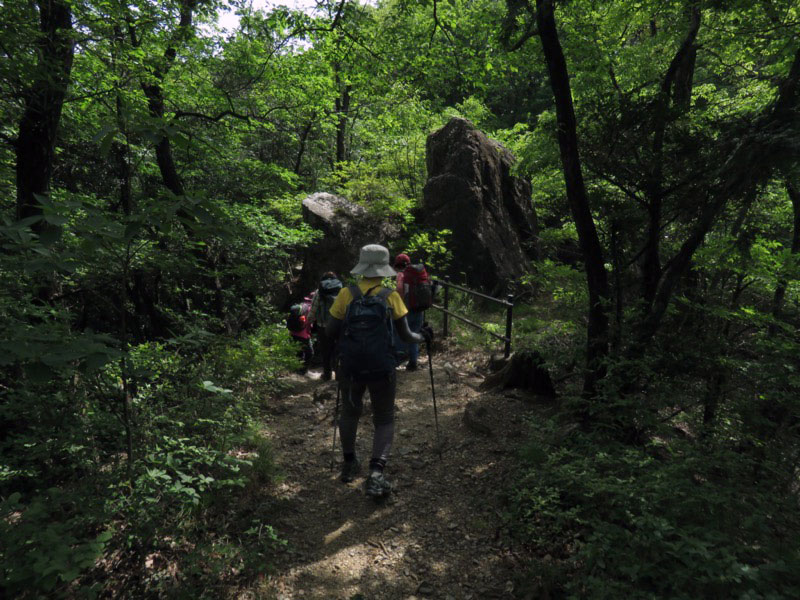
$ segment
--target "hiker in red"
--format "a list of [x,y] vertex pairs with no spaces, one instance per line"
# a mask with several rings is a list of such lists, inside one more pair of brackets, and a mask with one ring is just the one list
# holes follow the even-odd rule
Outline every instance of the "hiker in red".
[[286,322],[287,327],[293,340],[299,344],[298,358],[302,359],[303,365],[299,372],[305,374],[313,357],[313,351],[311,343],[311,322],[309,319],[310,308],[314,297],[305,297],[302,303],[291,306]]
[[403,253],[396,255],[394,262],[394,268],[397,272],[396,283],[396,289],[401,298],[404,296],[405,291],[403,285],[403,273],[405,269],[411,262],[409,256]]
[[[409,311],[407,319],[410,330],[415,333],[420,333],[424,322],[424,311],[432,305],[432,291],[430,279],[426,269],[421,260],[412,261],[406,254],[399,254],[395,260],[395,268],[399,271],[400,266],[403,270],[397,274],[397,289]],[[406,370],[411,371],[417,370],[418,366],[419,344],[410,342],[406,347],[408,358]]]

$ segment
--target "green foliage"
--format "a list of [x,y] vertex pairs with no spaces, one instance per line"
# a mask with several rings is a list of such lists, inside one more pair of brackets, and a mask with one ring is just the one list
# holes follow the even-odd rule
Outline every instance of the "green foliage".
[[[219,2],[193,2],[192,26],[179,26],[178,2],[119,2],[69,1],[77,46],[67,102],[48,116],[60,121],[54,162],[38,174],[51,192],[38,198],[41,213],[15,223],[17,145],[0,145],[0,552],[5,590],[28,597],[109,593],[103,557],[113,555],[132,595],[201,597],[267,569],[279,541],[259,497],[278,476],[272,450],[260,432],[263,400],[276,392],[279,373],[297,366],[294,347],[277,315],[304,248],[319,236],[302,223],[301,196],[324,188],[359,202],[373,218],[402,224],[408,253],[422,253],[433,271],[468,269],[449,251],[449,232],[424,230],[413,221],[426,181],[425,137],[454,114],[468,118],[516,154],[515,173],[531,178],[542,259],[517,290],[513,347],[540,351],[569,391],[580,377],[587,338],[584,321],[588,299],[573,213],[565,198],[556,116],[539,37],[524,38],[533,15],[518,4],[491,1],[343,3],[313,17],[283,8],[264,13],[242,6],[240,28],[221,36],[208,29]],[[558,437],[546,425],[535,431],[513,507],[523,540],[556,548],[537,565],[537,577],[554,592],[580,597],[796,597],[797,545],[784,531],[795,531],[798,400],[798,255],[793,243],[795,211],[786,188],[797,183],[797,137],[789,126],[760,131],[797,52],[798,5],[788,1],[699,3],[700,25],[689,83],[684,67],[669,69],[691,26],[686,2],[555,2],[558,30],[569,72],[590,209],[613,288],[609,306],[612,351],[595,399],[566,402],[563,413],[579,410],[609,435],[640,444],[630,447],[579,433]],[[0,7],[2,140],[11,143],[20,132],[30,84],[50,67],[38,61],[43,39],[37,3],[5,2]],[[658,288],[670,291],[662,321],[651,339],[639,335],[653,305],[641,289],[649,219],[656,215],[657,276],[669,269],[686,240],[703,239],[682,273]],[[452,308],[498,333],[504,330],[504,310],[453,293]],[[497,341],[454,322],[456,343],[483,348]],[[697,230],[701,212],[721,199],[708,231]],[[682,80],[662,102],[667,72]],[[179,566],[177,583],[153,556]]]
[[489,108],[483,103],[481,99],[475,96],[470,96],[460,103],[457,103],[453,109],[446,109],[443,114],[443,119],[446,123],[451,117],[458,117],[466,119],[473,123],[477,128],[484,128],[491,120],[493,116]]
[[280,321],[276,324],[264,325],[245,335],[233,343],[224,343],[205,357],[208,373],[214,377],[216,381],[221,381],[228,385],[235,386],[237,390],[257,390],[261,395],[266,390],[270,390],[280,374],[296,367],[296,345],[286,333],[285,325]]
[[[103,553],[115,549],[135,555],[147,553],[158,538],[183,531],[180,543],[189,543],[194,522],[215,507],[215,499],[250,485],[268,485],[277,475],[269,445],[258,440],[256,453],[240,454],[236,449],[254,444],[251,432],[263,395],[273,391],[278,374],[295,364],[294,349],[281,325],[266,324],[235,339],[216,335],[196,326],[169,340],[133,345],[124,352],[112,335],[72,330],[68,311],[43,307],[24,290],[32,275],[25,276],[26,258],[18,252],[6,273],[9,294],[0,303],[4,335],[0,427],[4,433],[0,451],[0,497],[5,497],[0,525],[2,529],[3,588],[30,595],[59,592],[92,570]],[[115,242],[92,244],[115,225],[98,217],[92,222],[97,227],[81,248],[82,256],[108,252]],[[122,420],[123,378],[128,384],[133,455],[128,457]],[[110,522],[127,532],[121,539],[104,532]],[[30,236],[32,261],[38,255],[35,236]],[[261,565],[268,559],[265,549],[245,551],[263,553]],[[28,236],[29,229],[16,229]]]
[[423,257],[425,263],[434,275],[438,272],[446,272],[452,264],[452,252],[449,248],[449,243],[453,232],[448,229],[440,229],[433,231],[416,231],[409,236],[408,241],[405,245],[406,253],[410,255],[417,255]]
[[533,437],[523,453],[525,464],[512,496],[512,513],[520,539],[534,548],[539,558],[528,574],[530,578],[550,587],[549,593],[576,598],[739,597],[746,598],[791,598],[800,591],[800,547],[795,536],[780,533],[796,530],[797,500],[771,484],[769,479],[762,479],[756,488],[752,479],[755,465],[747,454],[722,447],[704,447],[672,440],[640,448],[613,443],[549,422],[535,426]]
[[13,597],[33,596],[42,593],[53,594],[64,590],[66,585],[76,580],[82,572],[94,566],[95,562],[103,553],[113,535],[111,530],[102,531],[94,536],[88,535],[87,527],[92,525],[78,504],[88,499],[59,488],[49,488],[39,494],[25,497],[19,492],[12,493],[0,505],[0,532],[3,542],[0,546],[0,588]]
[[324,183],[337,193],[350,200],[366,208],[369,213],[376,217],[399,218],[402,222],[410,219],[410,211],[415,205],[414,199],[404,197],[402,187],[398,181],[390,176],[376,172],[373,168],[357,163],[339,163],[336,169]]
[[[550,303],[555,314],[563,315],[568,320],[576,319],[586,305],[587,295],[585,288],[585,275],[572,266],[547,259],[535,263],[535,272],[523,281],[537,289],[544,290],[540,301],[545,300]],[[563,239],[561,234],[557,233],[549,239]]]

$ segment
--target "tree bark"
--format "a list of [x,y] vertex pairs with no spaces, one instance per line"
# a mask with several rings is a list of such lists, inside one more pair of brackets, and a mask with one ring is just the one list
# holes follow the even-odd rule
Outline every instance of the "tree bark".
[[312,117],[302,131],[299,141],[299,147],[294,166],[293,172],[299,176],[301,168],[303,155],[304,155],[308,138],[314,125],[314,118]]
[[787,129],[795,117],[800,89],[800,49],[795,55],[788,75],[780,85],[777,100],[767,112],[753,124],[748,132],[734,135],[729,143],[728,158],[711,180],[720,182],[710,189],[699,216],[679,250],[666,266],[655,295],[652,309],[642,322],[637,342],[632,348],[631,355],[639,354],[645,348],[660,326],[678,281],[690,264],[692,256],[703,241],[727,202],[733,198],[745,196],[771,177],[776,164],[789,154],[783,144],[772,141],[787,138]]
[[54,161],[56,140],[62,109],[70,79],[74,53],[72,18],[70,3],[64,0],[38,0],[40,24],[40,37],[37,44],[38,58],[32,82],[24,93],[24,111],[19,124],[19,133],[15,142],[17,195],[16,216],[21,219],[42,214],[42,208],[36,196],[46,196],[49,192]]
[[653,108],[653,128],[652,161],[646,185],[648,221],[644,251],[642,257],[642,297],[644,301],[645,315],[651,310],[662,273],[662,265],[660,253],[660,244],[662,232],[662,212],[664,196],[663,151],[668,123],[674,118],[676,112],[685,112],[689,107],[696,54],[695,44],[701,21],[701,13],[697,0],[691,0],[688,5],[689,27],[684,39],[671,61],[660,87],[660,91]]
[[[350,94],[352,87],[349,83],[342,87],[340,97],[336,98],[335,103],[335,111],[337,115],[336,144],[336,163],[346,161],[346,138],[348,115],[350,108]],[[338,83],[338,72],[336,78]]]
[[[187,35],[192,26],[194,10],[197,0],[183,0],[180,7],[180,17],[174,38],[164,51],[163,66],[153,68],[153,81],[141,82],[141,87],[148,101],[148,111],[155,120],[163,123],[166,111],[162,83],[174,63],[177,53],[176,42]],[[185,196],[185,189],[174,159],[170,141],[168,135],[162,135],[155,145],[156,159],[164,186],[176,196]],[[223,288],[220,276],[210,273],[206,278],[209,290],[213,295],[213,304],[215,316],[224,322],[225,314]],[[207,248],[205,252],[198,250],[194,252],[198,261],[205,265],[210,272],[216,271],[216,262],[211,255],[211,250]],[[132,45],[139,46],[135,30],[131,25],[129,29]],[[194,219],[180,210],[178,214],[188,220]]]
[[610,295],[602,248],[591,213],[583,177],[579,153],[576,122],[566,62],[557,33],[554,13],[553,0],[537,0],[537,24],[556,106],[559,148],[564,174],[568,202],[575,222],[586,271],[589,301],[587,336],[587,358],[583,392],[586,398],[595,398],[598,382],[605,376],[609,345],[608,333],[609,329],[608,310]]

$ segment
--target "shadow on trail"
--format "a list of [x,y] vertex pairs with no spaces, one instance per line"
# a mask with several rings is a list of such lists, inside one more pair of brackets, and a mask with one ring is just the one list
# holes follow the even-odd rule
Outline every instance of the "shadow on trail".
[[[479,436],[465,428],[462,419],[464,405],[477,394],[462,386],[450,384],[445,373],[435,373],[440,430],[443,441],[442,461],[438,458],[428,371],[412,373],[399,372],[395,440],[387,473],[395,488],[389,499],[376,502],[363,495],[363,477],[348,485],[338,481],[340,449],[336,448],[336,469],[330,471],[333,400],[315,414],[310,401],[304,406],[303,393],[288,414],[296,423],[277,435],[281,462],[288,473],[284,488],[271,507],[275,528],[290,544],[281,559],[269,592],[277,598],[342,598],[385,599],[417,597],[454,598],[511,598],[512,572],[518,562],[501,527],[506,475],[513,461],[513,437],[520,438],[525,407],[507,399],[495,409],[496,433],[493,437]],[[368,460],[372,436],[371,414],[366,411],[360,422],[357,444],[359,457]],[[308,396],[317,384],[312,383],[306,387]]]

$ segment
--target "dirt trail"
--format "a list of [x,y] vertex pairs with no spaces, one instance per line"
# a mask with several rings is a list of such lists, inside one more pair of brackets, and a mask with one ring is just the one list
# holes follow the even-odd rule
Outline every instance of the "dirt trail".
[[[525,430],[525,418],[531,407],[521,396],[478,393],[475,389],[482,379],[474,369],[486,356],[434,354],[434,376],[443,448],[441,461],[436,452],[433,408],[426,356],[420,358],[426,368],[413,373],[398,369],[396,433],[387,475],[395,488],[391,498],[378,504],[363,495],[363,477],[348,485],[338,481],[340,454],[337,435],[336,467],[331,471],[332,419],[337,385],[319,380],[319,373],[290,377],[292,390],[272,403],[274,417],[266,427],[286,477],[274,493],[273,525],[280,536],[289,541],[275,572],[262,586],[263,597],[279,600],[304,599],[382,600],[422,598],[461,599],[514,598],[514,574],[520,562],[505,533],[503,519],[505,482]],[[360,424],[357,447],[362,463],[368,461],[372,435],[371,411],[368,402]],[[462,418],[469,402],[472,410],[487,409],[491,434],[472,430]]]

